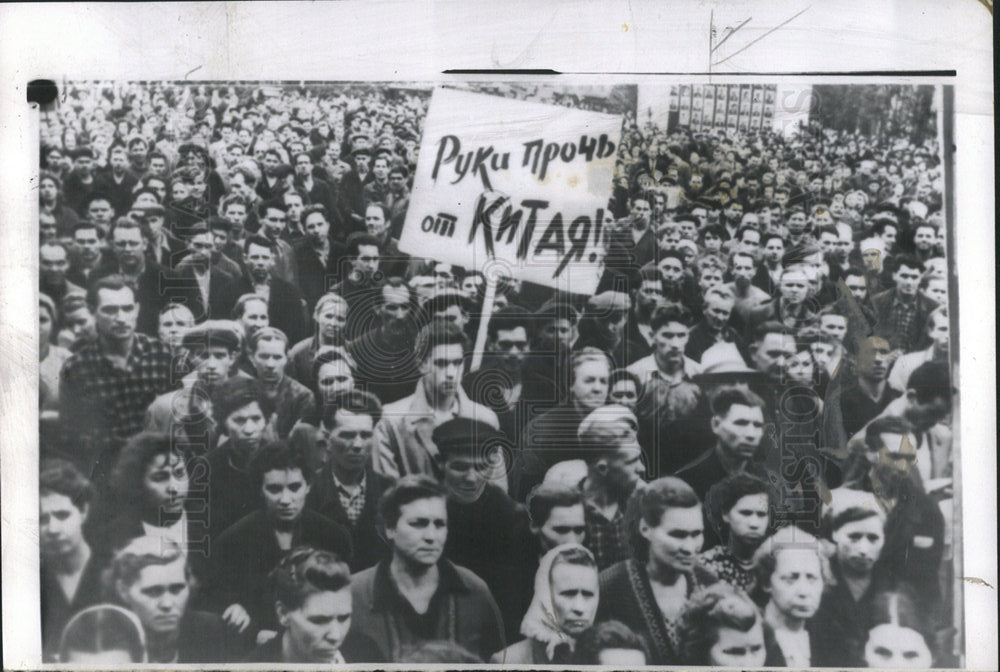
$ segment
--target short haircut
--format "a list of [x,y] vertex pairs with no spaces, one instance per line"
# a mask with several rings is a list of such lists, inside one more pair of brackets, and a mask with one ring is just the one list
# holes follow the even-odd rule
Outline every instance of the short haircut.
[[356,232],[349,235],[346,242],[347,256],[358,256],[360,246],[369,246],[378,247],[379,243],[378,239],[372,235],[365,232]]
[[295,548],[283,558],[276,568],[269,573],[269,580],[275,602],[281,603],[284,608],[293,611],[301,608],[308,596],[323,592],[339,592],[350,585],[350,567],[335,553],[306,546],[300,546]]
[[544,482],[532,488],[526,499],[526,504],[531,524],[540,528],[548,519],[553,509],[559,507],[569,507],[583,504],[583,495],[580,489],[565,483],[549,482]]
[[767,247],[766,246],[770,240],[775,239],[779,240],[783,246],[787,247],[788,243],[786,239],[780,233],[772,232],[765,233],[762,237],[761,243],[763,247]]
[[234,319],[239,319],[244,315],[247,304],[253,301],[259,301],[264,304],[266,310],[267,308],[267,301],[259,295],[254,293],[248,293],[240,296],[234,304],[232,315]]
[[672,250],[661,251],[659,255],[659,259],[657,263],[657,267],[666,259],[671,258],[677,260],[683,269],[687,266],[686,257],[679,251],[675,249],[670,249]]
[[577,639],[574,656],[574,663],[580,665],[600,665],[600,652],[611,649],[639,650],[649,661],[649,652],[642,636],[618,620],[608,620],[592,626]]
[[249,465],[251,480],[255,488],[259,489],[263,483],[264,476],[271,471],[286,471],[299,470],[307,483],[311,482],[313,475],[304,451],[298,446],[294,446],[284,440],[266,442],[254,456]]
[[375,395],[359,390],[341,391],[334,395],[332,399],[325,401],[322,412],[322,424],[328,430],[334,429],[336,424],[336,414],[340,411],[344,411],[359,415],[365,415],[372,418],[373,426],[379,422],[382,416],[382,406],[379,400]]
[[629,526],[632,557],[643,564],[648,559],[649,543],[641,534],[639,530],[641,520],[651,527],[658,527],[667,511],[674,508],[688,509],[701,507],[701,502],[692,487],[680,478],[668,476],[659,478],[636,490],[629,499],[626,514]]
[[816,537],[796,526],[793,525],[781,528],[765,540],[753,555],[753,562],[757,579],[757,590],[766,590],[769,585],[777,563],[777,557],[783,550],[801,550],[809,548],[815,551],[820,563],[821,575],[825,583],[831,574],[824,549]]
[[949,371],[948,364],[944,362],[926,362],[916,368],[911,374],[906,384],[907,390],[914,390],[918,403],[927,403],[934,399],[946,399],[950,402],[953,392]]
[[255,402],[257,403],[265,419],[270,417],[274,410],[274,404],[267,396],[261,384],[257,379],[244,376],[233,376],[222,381],[216,385],[212,395],[212,405],[213,417],[222,433],[227,433],[225,422],[231,414]]
[[260,234],[256,234],[247,237],[243,244],[243,252],[248,253],[251,245],[255,245],[260,247],[264,247],[274,253],[274,244],[271,240]]
[[80,231],[92,230],[96,230],[99,239],[103,239],[104,233],[102,229],[96,224],[88,220],[84,219],[78,222],[73,228],[73,235]]
[[463,353],[467,352],[469,347],[468,339],[461,327],[449,321],[437,319],[421,328],[417,335],[414,349],[416,361],[420,363],[426,361],[435,347],[457,344],[462,346]]
[[89,480],[69,461],[58,459],[43,460],[40,465],[39,488],[39,495],[56,494],[66,496],[76,508],[81,510],[91,502],[93,495],[93,488]]
[[706,517],[721,539],[725,540],[728,536],[728,527],[723,518],[737,503],[742,498],[751,495],[768,494],[769,504],[773,501],[767,482],[755,476],[743,472],[739,472],[728,476],[710,487],[706,495],[704,504]]
[[230,220],[220,217],[210,217],[208,220],[208,226],[210,231],[222,231],[228,233],[232,232],[232,223]]
[[410,503],[423,499],[446,499],[446,493],[439,483],[426,474],[411,474],[402,477],[391,487],[383,493],[379,502],[379,511],[382,522],[387,529],[394,529],[398,522],[402,507]]
[[796,332],[777,320],[769,320],[759,325],[755,330],[753,343],[759,343],[765,340],[768,335],[775,334],[794,337]]
[[134,301],[136,298],[136,291],[134,286],[121,275],[111,275],[100,278],[88,287],[87,294],[87,304],[92,313],[96,311],[99,301],[101,290],[118,291],[122,289],[128,289],[132,292]]
[[586,346],[574,351],[570,354],[570,371],[572,379],[575,380],[576,372],[579,367],[585,363],[596,361],[604,362],[607,366],[609,376],[614,367],[613,361],[607,353],[600,349],[593,346]]
[[924,268],[924,264],[914,256],[905,254],[895,256],[896,267],[894,272],[896,272],[904,266],[908,268],[923,272]]
[[493,313],[488,323],[488,333],[489,339],[494,340],[498,337],[498,331],[511,331],[519,327],[524,328],[526,334],[529,338],[532,336],[530,327],[532,323],[530,314],[521,307],[514,305],[509,305]]
[[264,201],[258,207],[258,214],[261,219],[266,218],[267,212],[270,210],[277,210],[283,213],[287,213],[287,209],[283,202],[275,201]]
[[756,227],[748,225],[742,225],[737,232],[735,238],[738,241],[742,242],[744,234],[747,232],[754,232],[760,234],[760,230]]
[[104,575],[104,585],[110,596],[117,596],[117,590],[119,586],[127,588],[135,583],[143,569],[150,566],[168,565],[180,560],[184,560],[189,583],[192,579],[184,551],[178,543],[169,537],[158,536],[141,536],[133,539],[114,555]]
[[711,395],[709,400],[712,416],[726,417],[733,405],[740,405],[764,409],[765,405],[763,399],[744,385],[720,385]]
[[655,333],[665,326],[671,323],[678,323],[690,328],[693,320],[691,313],[685,308],[681,306],[671,304],[659,306],[654,310],[650,320],[651,333]]
[[763,616],[756,605],[746,593],[728,583],[722,581],[696,591],[686,603],[681,619],[679,634],[683,658],[690,665],[706,665],[710,664],[709,653],[716,642],[720,628],[729,628],[742,632],[749,632],[755,624],[763,622]]
[[370,201],[365,204],[365,210],[373,207],[377,208],[382,212],[384,219],[387,224],[391,221],[391,213],[387,205],[380,201]]
[[288,339],[284,332],[277,328],[268,326],[260,328],[250,336],[248,345],[250,353],[255,353],[260,342],[265,341],[282,341],[286,353],[288,348]]
[[328,211],[325,205],[321,204],[312,204],[305,207],[302,212],[300,219],[303,224],[306,222],[308,217],[315,214],[320,214],[325,221],[329,222],[329,218]]

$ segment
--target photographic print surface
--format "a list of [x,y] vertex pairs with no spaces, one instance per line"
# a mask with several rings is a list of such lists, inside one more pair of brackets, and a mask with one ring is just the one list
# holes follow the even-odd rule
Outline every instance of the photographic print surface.
[[540,77],[502,81],[392,82],[64,81],[57,100],[40,111],[38,194],[41,627],[44,661],[77,666],[208,663],[640,665],[925,668],[964,665],[957,434],[956,281],[950,154],[950,88],[942,85],[662,81],[582,85]]

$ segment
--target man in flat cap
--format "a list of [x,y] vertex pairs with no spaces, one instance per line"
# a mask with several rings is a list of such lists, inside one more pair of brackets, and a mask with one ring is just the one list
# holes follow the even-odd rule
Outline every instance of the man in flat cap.
[[183,336],[182,346],[189,354],[192,371],[182,379],[183,388],[161,394],[151,403],[147,411],[145,429],[165,433],[178,438],[184,438],[184,421],[195,404],[206,409],[209,396],[214,388],[229,377],[231,368],[240,349],[239,326],[233,321],[211,320],[194,327]]

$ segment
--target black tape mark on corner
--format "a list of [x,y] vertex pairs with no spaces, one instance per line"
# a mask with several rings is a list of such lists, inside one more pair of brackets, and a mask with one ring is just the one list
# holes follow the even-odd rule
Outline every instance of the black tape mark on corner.
[[58,86],[53,80],[43,79],[39,79],[30,81],[27,86],[26,94],[27,102],[32,103],[36,103],[42,106],[51,104],[58,98]]

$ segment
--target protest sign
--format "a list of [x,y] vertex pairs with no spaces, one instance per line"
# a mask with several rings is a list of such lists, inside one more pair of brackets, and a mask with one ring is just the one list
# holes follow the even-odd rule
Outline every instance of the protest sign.
[[415,178],[399,249],[408,254],[486,272],[493,261],[493,272],[581,294],[594,293],[603,270],[604,240],[611,216],[607,209],[622,120],[618,116],[440,88],[434,91],[424,128]]

